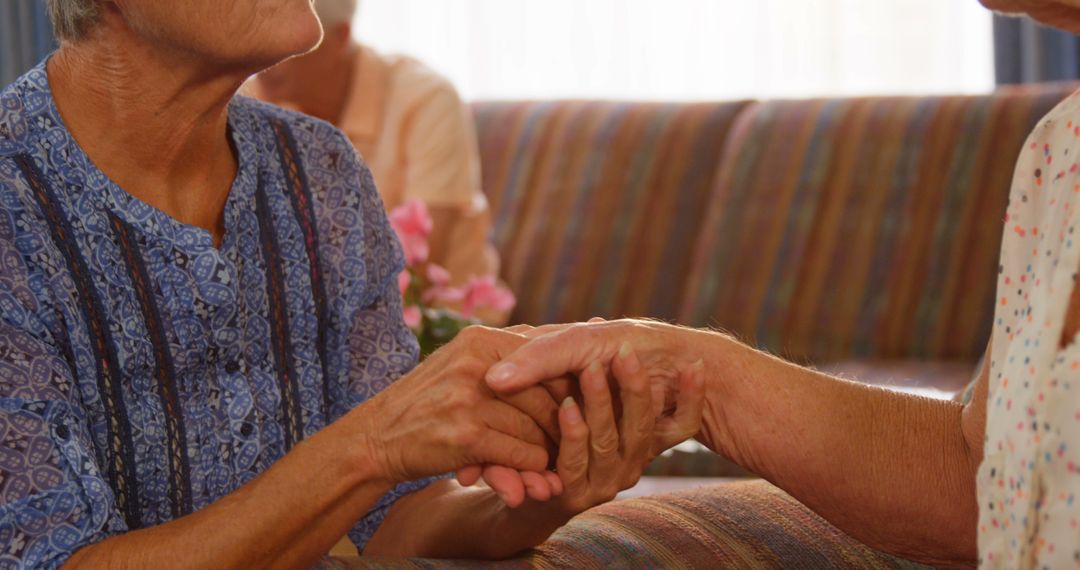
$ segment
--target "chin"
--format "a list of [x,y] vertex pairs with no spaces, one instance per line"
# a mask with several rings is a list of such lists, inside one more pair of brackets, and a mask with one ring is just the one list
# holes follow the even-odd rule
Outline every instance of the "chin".
[[1046,2],[1039,0],[978,0],[983,6],[993,11],[1008,15],[1014,15],[1018,16],[1025,15],[1030,15],[1034,5],[1045,5]]
[[1010,0],[979,0],[980,4],[991,10],[1007,12],[1018,12],[1022,10],[1017,7],[1014,1]]
[[254,53],[244,54],[242,58],[251,62],[257,71],[265,70],[289,58],[307,53],[316,48],[321,42],[323,35],[322,28],[317,18],[311,12],[310,17],[292,20],[288,26],[282,26],[272,32],[264,32],[256,38],[258,47]]

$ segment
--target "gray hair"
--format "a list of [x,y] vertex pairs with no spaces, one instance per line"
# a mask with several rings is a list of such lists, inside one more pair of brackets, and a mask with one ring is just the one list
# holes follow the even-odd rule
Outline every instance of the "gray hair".
[[324,27],[327,27],[341,23],[351,23],[354,18],[358,8],[358,0],[315,0],[314,5],[317,14]]
[[99,0],[46,0],[48,10],[53,26],[54,33],[58,40],[65,41],[73,41],[82,38],[90,26],[96,23],[100,14]]

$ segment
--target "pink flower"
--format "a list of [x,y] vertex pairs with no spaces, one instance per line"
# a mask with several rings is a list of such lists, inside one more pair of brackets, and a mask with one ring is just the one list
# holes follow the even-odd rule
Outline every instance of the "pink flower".
[[451,278],[451,273],[443,267],[434,263],[430,263],[427,267],[427,280],[432,286],[443,287],[449,285]]
[[466,318],[470,317],[478,310],[489,309],[499,311],[508,311],[516,305],[516,299],[511,291],[498,285],[494,276],[476,277],[471,278],[465,288],[462,304],[462,313]]
[[430,252],[428,240],[433,228],[433,223],[426,204],[418,200],[412,200],[393,210],[389,216],[390,222],[402,245],[408,266],[414,266],[424,263],[428,258]]
[[422,299],[424,303],[455,303],[461,301],[464,297],[464,290],[450,286],[451,276],[449,272],[444,268],[434,263],[428,263],[426,269],[427,280],[429,287],[423,292]]
[[428,208],[422,200],[411,200],[390,212],[390,220],[396,231],[412,235],[419,235],[427,238],[433,230],[433,223]]
[[408,234],[404,234],[397,232],[408,267],[414,267],[424,263],[430,254],[429,244],[425,238],[421,236]]
[[420,307],[413,305],[404,307],[403,312],[404,321],[409,328],[415,330],[419,329],[422,323],[422,313]]
[[423,302],[428,304],[437,303],[455,303],[463,300],[466,294],[464,290],[448,286],[435,286],[428,289],[423,293],[422,298]]
[[400,272],[398,276],[398,284],[400,293],[403,299],[404,299],[411,284],[412,280],[412,276],[409,270],[406,269]]

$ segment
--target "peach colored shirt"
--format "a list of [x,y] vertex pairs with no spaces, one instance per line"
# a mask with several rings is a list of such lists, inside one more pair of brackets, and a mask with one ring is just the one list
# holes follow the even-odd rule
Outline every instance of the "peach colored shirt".
[[359,46],[348,97],[339,126],[351,140],[372,171],[379,191],[388,209],[392,209],[411,199],[420,199],[435,211],[453,211],[452,228],[436,228],[436,235],[444,236],[449,242],[440,246],[433,243],[434,262],[448,268],[456,285],[473,276],[497,275],[498,255],[490,244],[491,218],[487,200],[481,188],[479,151],[471,112],[447,80],[420,62],[406,56],[385,56],[366,46]]

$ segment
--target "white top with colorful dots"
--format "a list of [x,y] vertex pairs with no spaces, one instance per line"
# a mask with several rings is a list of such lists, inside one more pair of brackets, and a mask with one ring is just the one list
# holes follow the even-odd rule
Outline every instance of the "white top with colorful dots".
[[1029,138],[1018,161],[1006,216],[991,357],[985,458],[978,475],[980,566],[992,568],[1063,568],[1080,566],[1080,505],[1076,501],[1080,491],[1080,349],[1075,342],[1062,349],[1060,340],[1080,262],[1080,233],[1074,233],[1080,218],[1080,98],[1075,93],[1047,116]]

